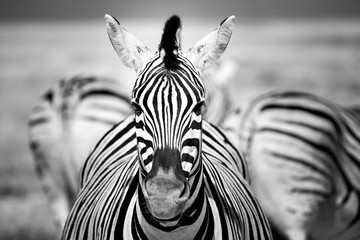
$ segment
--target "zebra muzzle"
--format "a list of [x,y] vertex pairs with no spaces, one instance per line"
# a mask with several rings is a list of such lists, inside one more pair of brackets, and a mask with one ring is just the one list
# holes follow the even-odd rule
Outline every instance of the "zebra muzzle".
[[166,149],[157,149],[154,154],[154,159],[151,170],[142,181],[142,188],[148,209],[154,217],[162,221],[166,221],[175,217],[182,213],[189,198],[190,193],[188,180],[186,178],[181,166],[180,151],[173,149],[164,148]]
[[189,187],[187,182],[183,182],[178,180],[169,179],[161,177],[156,177],[145,182],[145,189],[144,194],[148,208],[153,216],[164,221],[173,219],[179,215],[183,212],[187,202],[189,198]]

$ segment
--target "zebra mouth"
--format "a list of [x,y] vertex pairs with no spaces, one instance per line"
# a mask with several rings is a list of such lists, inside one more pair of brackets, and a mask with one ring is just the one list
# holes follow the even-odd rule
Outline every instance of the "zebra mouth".
[[143,193],[145,198],[147,207],[150,212],[157,221],[162,222],[175,221],[179,219],[181,215],[185,210],[186,204],[189,198],[190,192],[188,183],[184,183],[181,187],[176,186],[168,180],[162,179],[157,179],[149,184],[148,181],[143,184],[144,189]]

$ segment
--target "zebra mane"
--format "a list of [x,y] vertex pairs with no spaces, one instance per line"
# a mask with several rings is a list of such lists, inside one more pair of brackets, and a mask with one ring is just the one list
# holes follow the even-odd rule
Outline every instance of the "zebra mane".
[[176,15],[174,15],[168,19],[165,24],[162,37],[159,46],[159,52],[164,49],[165,53],[164,60],[163,60],[166,68],[170,70],[174,69],[178,66],[177,51],[179,50],[180,46],[180,37],[177,35],[180,35],[181,26],[181,22],[180,18]]

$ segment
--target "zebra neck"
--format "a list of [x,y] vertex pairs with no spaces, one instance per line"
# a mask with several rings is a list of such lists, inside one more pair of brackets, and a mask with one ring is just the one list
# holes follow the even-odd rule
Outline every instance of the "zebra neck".
[[203,185],[198,195],[187,210],[180,216],[173,221],[161,222],[157,221],[150,213],[145,204],[141,202],[141,195],[139,196],[139,200],[134,210],[133,219],[133,227],[137,230],[137,234],[143,239],[183,239],[197,239],[201,236],[213,236],[214,230],[214,221],[212,212],[208,200],[205,196]]

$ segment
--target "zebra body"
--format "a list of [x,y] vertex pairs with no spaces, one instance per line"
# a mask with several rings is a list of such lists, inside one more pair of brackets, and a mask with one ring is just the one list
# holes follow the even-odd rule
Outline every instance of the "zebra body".
[[310,238],[314,239],[360,239],[360,233],[360,142],[360,121],[354,112],[331,103],[319,97],[305,93],[286,91],[273,91],[259,96],[252,101],[242,109],[240,124],[237,132],[241,151],[248,161],[250,172],[251,184],[257,197],[263,205],[272,226],[282,236],[293,240]]
[[79,190],[79,171],[85,160],[97,142],[111,127],[131,114],[130,95],[120,82],[109,78],[93,77],[79,77],[59,81],[57,85],[44,94],[42,98],[32,111],[28,124],[29,145],[35,160],[35,166],[44,191],[49,201],[59,233],[62,229],[71,206]]
[[99,141],[83,167],[81,173],[81,190],[73,206],[66,223],[63,234],[63,239],[160,239],[165,237],[169,239],[271,239],[271,233],[265,216],[261,207],[249,188],[246,163],[220,130],[202,119],[202,108],[205,98],[204,86],[200,78],[200,74],[206,62],[215,62],[225,50],[234,26],[234,16],[224,20],[220,26],[201,40],[184,55],[180,49],[179,33],[181,26],[180,19],[175,15],[166,22],[162,39],[158,51],[153,53],[123,28],[119,24],[113,17],[106,15],[108,34],[113,46],[124,64],[138,72],[131,99],[135,114],[115,126]]

